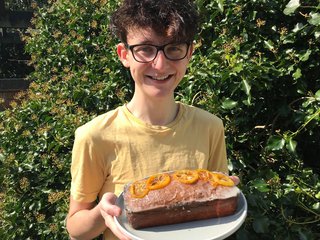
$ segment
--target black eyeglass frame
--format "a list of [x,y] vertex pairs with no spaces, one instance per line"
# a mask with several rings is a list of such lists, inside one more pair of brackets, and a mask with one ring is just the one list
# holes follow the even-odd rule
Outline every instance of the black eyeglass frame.
[[[126,48],[128,48],[131,52],[133,56],[133,57],[137,62],[142,63],[149,63],[155,60],[157,56],[159,51],[161,50],[164,54],[167,59],[171,61],[179,61],[183,59],[187,56],[189,49],[190,45],[191,44],[187,42],[183,42],[181,43],[169,43],[159,46],[152,44],[140,44],[130,45],[126,43],[125,44]],[[143,45],[155,47],[157,50],[157,51],[153,59],[149,61],[141,61],[136,59],[133,49],[138,46],[145,46]],[[182,57],[178,59],[172,59],[167,56],[164,50],[166,46],[171,45],[176,45],[181,44],[185,44],[187,45],[186,54]]]

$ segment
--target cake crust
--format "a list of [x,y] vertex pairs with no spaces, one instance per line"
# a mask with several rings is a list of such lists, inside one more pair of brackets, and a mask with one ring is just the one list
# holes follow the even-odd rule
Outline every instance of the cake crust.
[[126,185],[124,192],[124,204],[128,222],[133,228],[138,229],[149,227],[186,222],[226,216],[234,214],[237,208],[238,198],[240,191],[236,186],[229,187],[218,185],[219,186],[214,186],[207,181],[199,180],[191,184],[182,183],[175,179],[171,178],[170,184],[162,188],[149,191],[147,195],[143,197],[132,197],[130,190],[130,184]]
[[155,209],[138,212],[127,212],[127,219],[129,223],[133,228],[138,229],[149,227],[165,225],[181,223],[192,221],[208,219],[213,218],[226,216],[234,214],[236,210],[235,206],[237,205],[238,198],[236,197],[220,200],[216,200],[204,202],[195,202],[183,205],[179,205],[171,207],[162,207]]

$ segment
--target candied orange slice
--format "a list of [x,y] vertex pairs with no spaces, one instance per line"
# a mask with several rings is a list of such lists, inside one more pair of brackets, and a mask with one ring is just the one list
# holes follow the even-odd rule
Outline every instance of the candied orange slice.
[[214,189],[218,187],[216,186],[220,185],[216,182],[212,180],[209,181],[209,182]]
[[146,195],[148,194],[149,190],[147,187],[147,185],[146,180],[140,180],[136,181],[131,184],[129,189],[132,196],[132,197],[137,198],[142,198]]
[[205,169],[199,169],[195,170],[198,172],[199,179],[205,181],[209,181],[213,179],[213,173]]
[[230,177],[224,174],[220,173],[212,173],[213,175],[213,180],[212,178],[213,182],[214,182],[220,185],[225,186],[230,186],[228,187],[234,186],[234,183]]
[[173,173],[173,177],[179,181],[183,183],[190,184],[195,183],[199,178],[198,172],[194,170],[178,170]]
[[171,179],[169,174],[165,173],[161,173],[159,174],[153,175],[148,178],[146,183],[147,187],[149,190],[153,190],[162,188],[166,186],[170,183]]

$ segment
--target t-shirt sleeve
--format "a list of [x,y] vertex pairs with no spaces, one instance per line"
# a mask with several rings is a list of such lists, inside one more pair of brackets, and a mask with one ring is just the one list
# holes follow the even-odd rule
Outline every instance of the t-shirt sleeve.
[[82,202],[92,202],[96,200],[98,196],[99,192],[103,185],[105,181],[105,167],[103,161],[103,157],[98,148],[94,138],[87,126],[82,126],[76,130],[75,135],[75,139],[73,148],[72,152],[71,175],[72,179],[71,184],[71,194],[73,198],[77,201]]
[[208,169],[212,171],[217,171],[225,173],[229,174],[228,173],[228,166],[226,150],[225,138],[224,127],[222,120],[216,117],[215,116],[212,126],[212,132],[210,140],[211,144],[210,148],[209,157]]

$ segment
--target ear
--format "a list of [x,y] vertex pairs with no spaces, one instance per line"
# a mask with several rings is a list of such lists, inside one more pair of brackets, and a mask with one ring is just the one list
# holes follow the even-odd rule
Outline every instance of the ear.
[[190,44],[188,51],[189,51],[187,55],[188,60],[190,60],[193,54],[194,48],[194,43]]
[[129,68],[130,65],[129,64],[128,57],[129,51],[126,47],[124,43],[119,43],[117,46],[117,52],[118,56],[124,67]]

